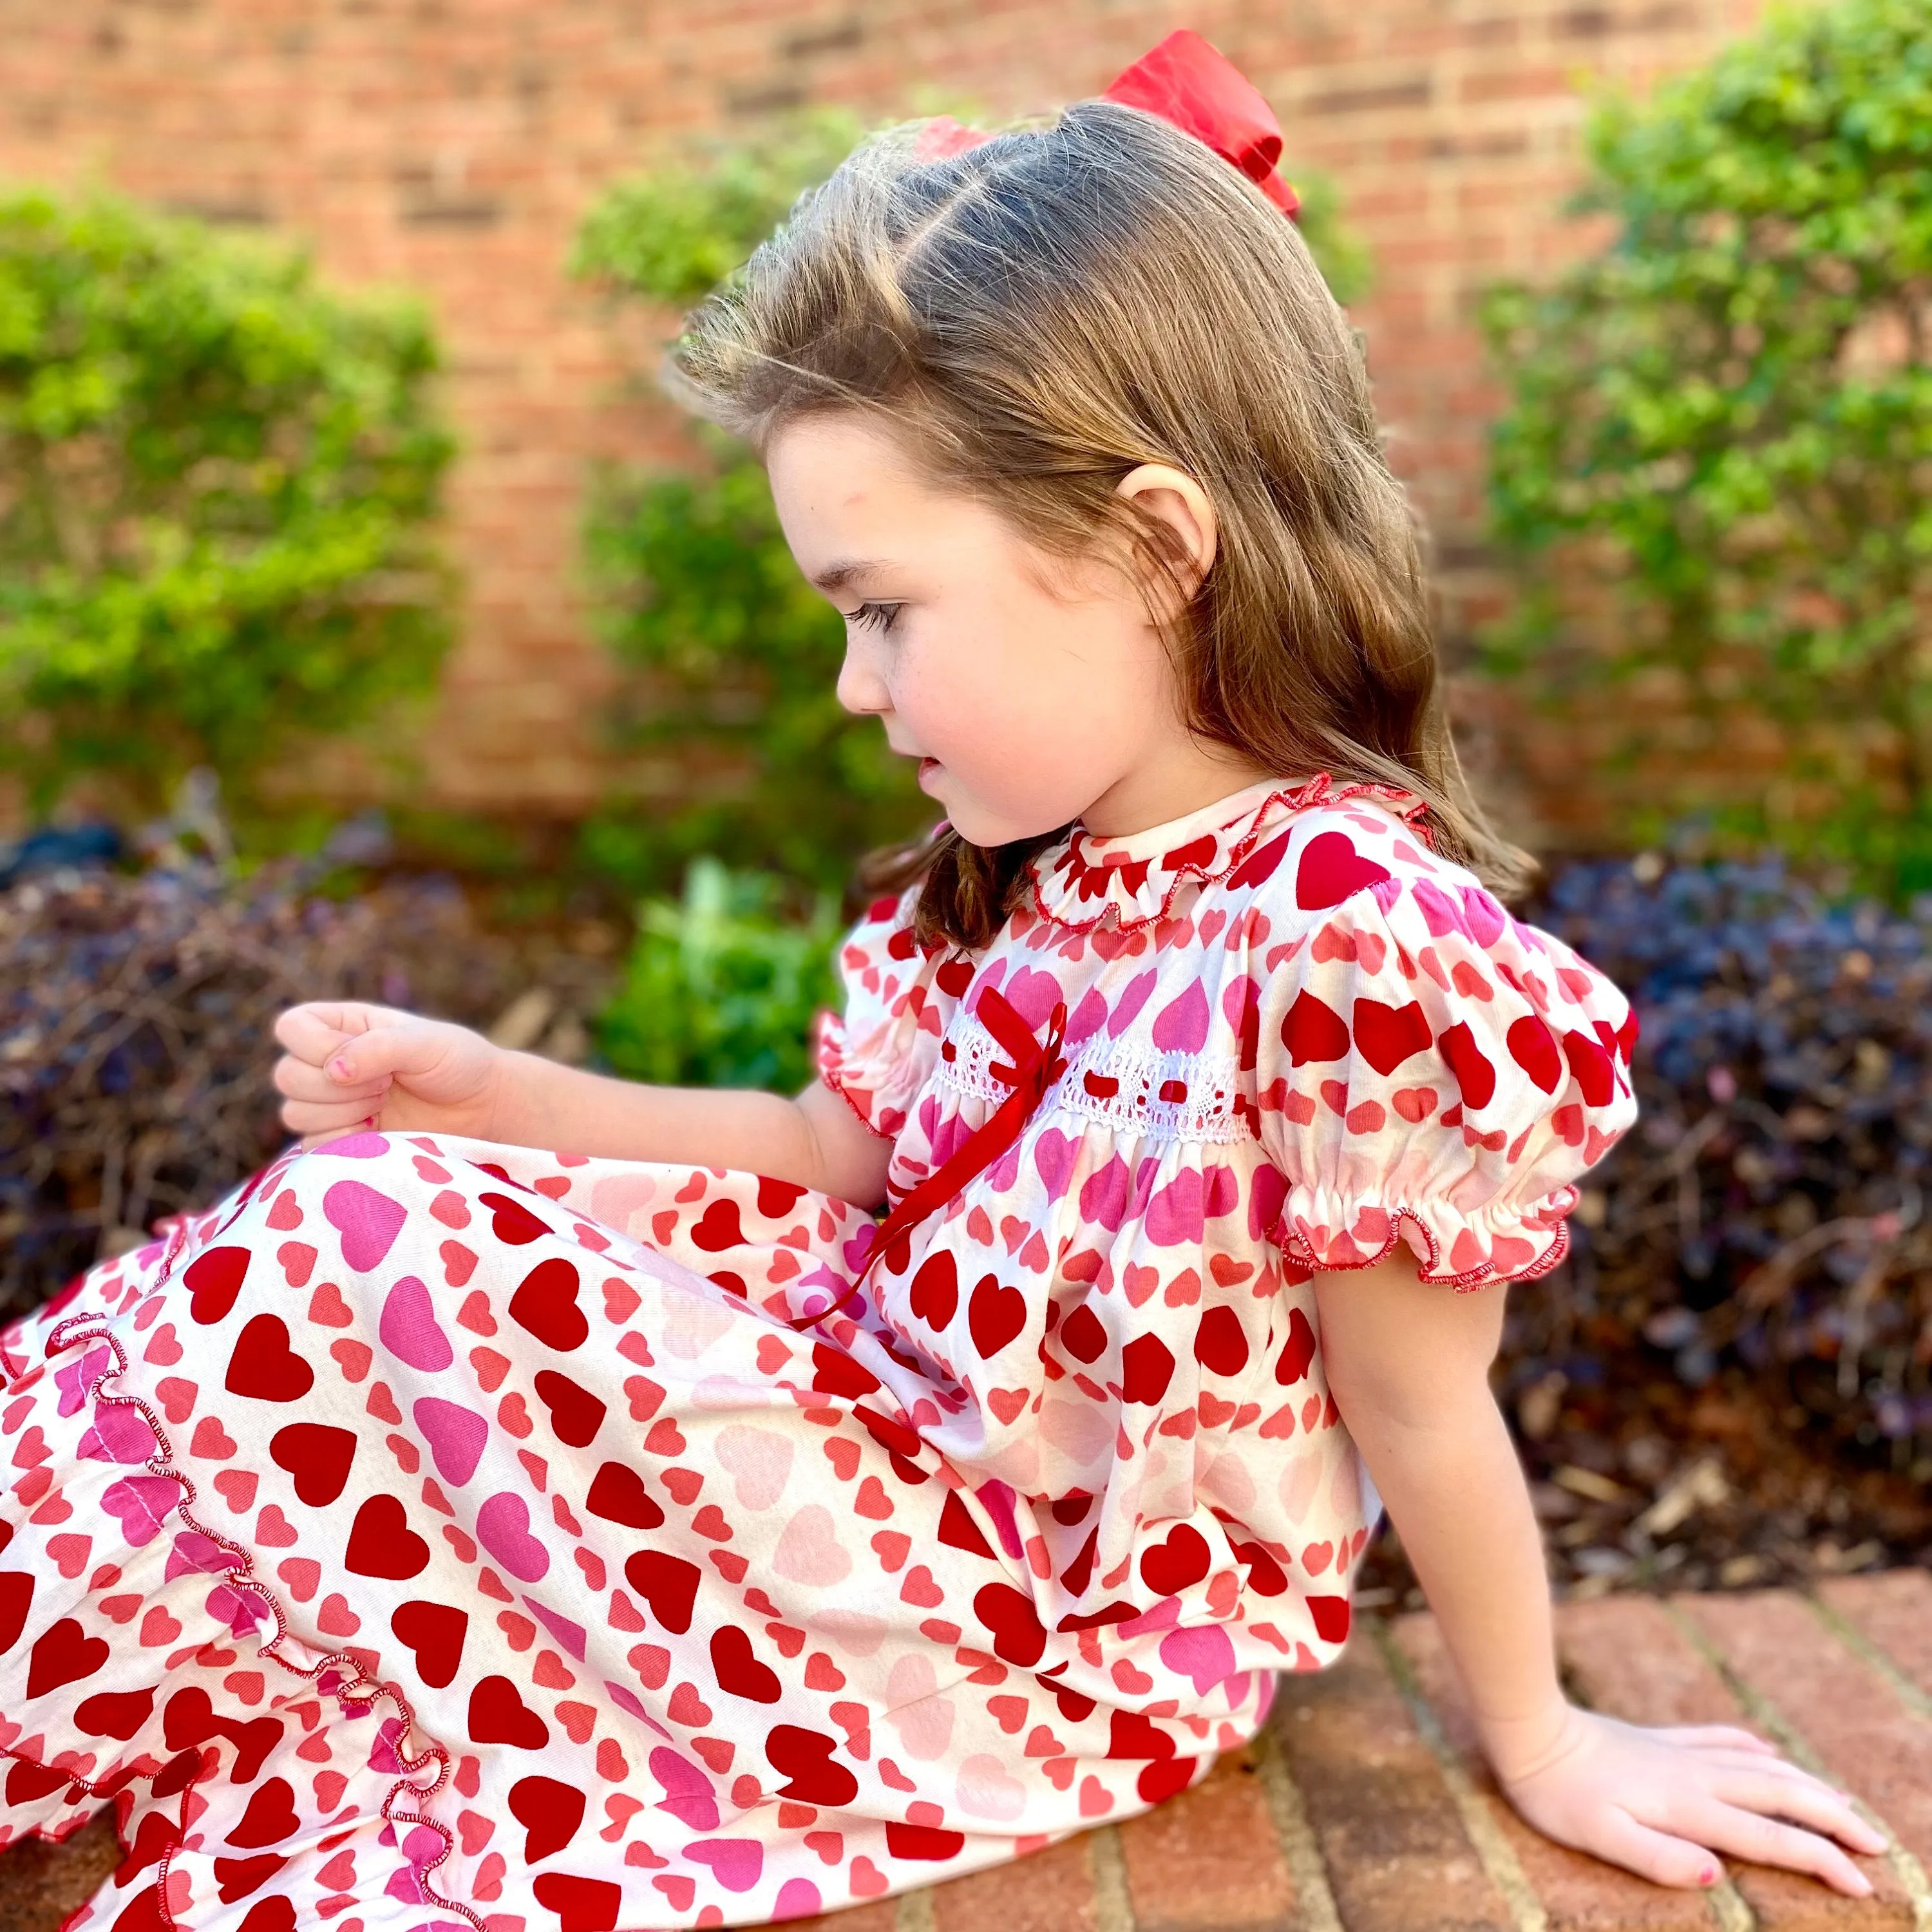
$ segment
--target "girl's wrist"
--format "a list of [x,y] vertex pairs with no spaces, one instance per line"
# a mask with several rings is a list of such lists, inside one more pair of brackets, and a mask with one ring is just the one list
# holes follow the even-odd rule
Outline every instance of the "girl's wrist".
[[1477,1729],[1484,1755],[1500,1783],[1506,1786],[1520,1784],[1541,1773],[1568,1754],[1580,1742],[1581,1712],[1555,1689],[1546,1702],[1532,1712],[1504,1717],[1477,1718]]

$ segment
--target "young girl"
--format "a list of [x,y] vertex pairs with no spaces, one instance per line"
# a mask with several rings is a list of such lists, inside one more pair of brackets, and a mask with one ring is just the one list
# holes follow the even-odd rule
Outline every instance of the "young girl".
[[494,1048],[463,1029],[370,1006],[298,1007],[279,1024],[290,1155],[6,1335],[10,1487],[0,1518],[0,1712],[7,1832],[64,1830],[112,1797],[129,1851],[92,1916],[122,1928],[662,1928],[797,1917],[964,1872],[1157,1803],[1256,1733],[1280,1671],[1321,1669],[1347,1638],[1352,1574],[1384,1505],[1429,1591],[1504,1790],[1548,1834],[1676,1886],[1712,1883],[1727,1852],[1869,1889],[1844,1851],[1881,1848],[1843,1798],[1736,1730],[1642,1731],[1568,1704],[1553,1668],[1545,1574],[1522,1477],[1487,1385],[1504,1291],[1559,1264],[1576,1179],[1629,1124],[1631,1022],[1613,988],[1492,897],[1518,871],[1465,790],[1442,718],[1414,532],[1382,455],[1352,338],[1288,219],[1264,108],[1201,44],[1184,38],[1052,124],[981,140],[932,126],[868,146],[693,320],[676,355],[685,388],[764,452],[790,548],[850,624],[840,701],[878,718],[945,814],[843,946],[847,1010],[823,1028],[820,1083],[797,1097],[634,1087]]

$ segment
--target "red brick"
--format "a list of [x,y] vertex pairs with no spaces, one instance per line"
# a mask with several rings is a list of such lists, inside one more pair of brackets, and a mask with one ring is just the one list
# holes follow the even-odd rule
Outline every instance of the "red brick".
[[1922,1692],[1932,1697],[1932,1576],[1918,1568],[1902,1568],[1874,1576],[1838,1579],[1822,1584],[1818,1593],[1828,1606],[1852,1625]]
[[1027,1858],[959,1879],[935,1888],[932,1896],[935,1932],[1097,1932],[1088,1834],[1082,1833]]
[[1796,1596],[1783,1591],[1682,1599],[1682,1607],[1711,1636],[1732,1670],[1801,1734],[1832,1774],[1870,1805],[1923,1864],[1932,1862],[1932,1722],[1906,1708],[1891,1685],[1841,1643]]
[[1550,1932],[1709,1932],[1709,1918],[1702,1896],[1664,1888],[1544,1838],[1520,1820],[1503,1800],[1478,1749],[1464,1696],[1433,1618],[1419,1615],[1397,1621],[1396,1640],[1479,1793],[1484,1798],[1526,1880],[1547,1911]]
[[[1630,1595],[1562,1607],[1556,1619],[1559,1652],[1574,1683],[1593,1707],[1634,1723],[1659,1726],[1720,1724],[1755,1728],[1721,1677],[1660,1604],[1652,1598]],[[1811,1879],[1786,1871],[1733,1862],[1730,1874],[1763,1932],[1854,1932],[1855,1928],[1906,1932],[1914,1924],[1911,1904],[1886,1862],[1881,1859],[1862,1862],[1877,1892],[1869,1902],[1846,1899]]]
[[1379,1653],[1366,1638],[1358,1638],[1337,1664],[1324,1672],[1284,1677],[1278,1695],[1274,1731],[1301,1797],[1343,1924],[1352,1932],[1509,1932],[1510,1916],[1466,1836],[1434,1756],[1418,1733]]
[[1138,1932],[1271,1932],[1291,1919],[1294,1904],[1286,1864],[1276,1844],[1266,1797],[1250,1751],[1225,1755],[1204,1782],[1118,1827],[1118,1837]]

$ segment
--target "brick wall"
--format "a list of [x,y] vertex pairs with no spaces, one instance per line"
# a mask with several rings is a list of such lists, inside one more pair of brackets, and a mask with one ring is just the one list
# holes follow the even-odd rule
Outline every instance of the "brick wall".
[[[65,182],[100,180],[168,206],[303,236],[333,278],[408,284],[433,304],[448,353],[448,400],[464,443],[451,494],[452,543],[466,584],[461,640],[421,740],[429,792],[452,806],[571,812],[599,782],[595,724],[606,675],[587,632],[576,574],[578,502],[587,466],[601,455],[674,452],[678,431],[666,407],[624,386],[644,346],[563,273],[574,226],[602,188],[679,136],[808,100],[838,100],[885,114],[934,86],[1013,110],[1093,92],[1172,26],[1196,26],[1243,64],[1279,110],[1292,158],[1328,170],[1378,262],[1377,286],[1359,310],[1397,458],[1435,532],[1447,636],[1454,645],[1498,596],[1480,544],[1480,472],[1487,389],[1471,310],[1486,278],[1541,268],[1576,243],[1557,212],[1571,182],[1584,95],[1600,81],[1642,83],[1700,59],[1755,15],[1755,0],[0,0],[0,176]],[[1525,754],[1510,736],[1517,810],[1558,820],[1562,754]]]

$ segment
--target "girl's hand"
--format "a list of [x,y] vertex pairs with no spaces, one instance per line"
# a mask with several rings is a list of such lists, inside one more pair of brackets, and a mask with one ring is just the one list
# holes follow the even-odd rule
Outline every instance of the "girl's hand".
[[274,1084],[285,1097],[280,1118],[308,1149],[370,1124],[388,1131],[418,1130],[491,1139],[505,1069],[512,1056],[468,1028],[373,1004],[310,1003],[285,1010],[274,1023],[275,1037],[286,1051],[273,1070]]
[[1871,1856],[1884,1851],[1887,1840],[1858,1815],[1844,1794],[1780,1757],[1772,1746],[1744,1730],[1724,1726],[1646,1729],[1568,1706],[1556,1738],[1518,1771],[1496,1766],[1499,1783],[1516,1810],[1542,1834],[1668,1886],[1694,1888],[1718,1882],[1720,1855],[1809,1874],[1849,1897],[1869,1896],[1873,1887],[1839,1846]]

